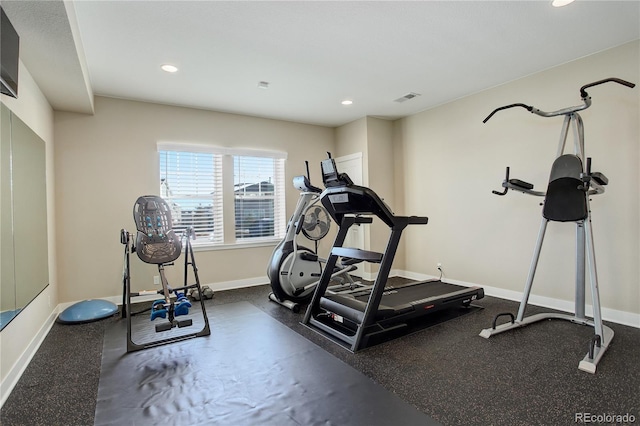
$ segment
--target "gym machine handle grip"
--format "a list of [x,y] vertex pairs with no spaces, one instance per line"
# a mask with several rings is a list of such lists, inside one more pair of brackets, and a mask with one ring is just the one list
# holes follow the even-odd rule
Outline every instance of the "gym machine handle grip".
[[483,121],[483,123],[485,123],[496,113],[502,110],[503,110],[515,107],[521,107],[526,109],[531,112],[533,109],[533,107],[522,103],[516,103],[514,104],[513,104],[497,108],[490,113]]
[[514,324],[515,322],[515,318],[513,314],[511,313],[500,313],[495,316],[492,324],[492,328],[495,330],[497,326],[497,321],[499,317],[504,316],[509,316],[511,320],[511,324]]
[[128,244],[130,235],[129,236],[129,232],[125,229],[123,228],[122,230],[121,228],[120,239],[121,244],[126,245]]
[[298,235],[301,231],[304,224],[305,216],[303,213],[295,224],[295,234]]
[[617,78],[609,78],[601,80],[582,86],[580,89],[580,94],[583,99],[589,96],[586,89],[591,87],[609,82],[614,82],[626,86],[630,88],[634,88],[636,84]]
[[503,180],[503,184],[504,190],[500,192],[500,191],[493,190],[492,193],[496,195],[503,196],[507,194],[509,188],[506,185],[507,182],[509,182],[510,167],[507,166],[506,169],[506,176],[504,182]]
[[428,217],[413,216],[409,216],[408,219],[408,224],[427,224],[428,222]]
[[357,215],[354,223],[359,225],[362,224],[370,224],[373,222],[373,218],[372,217],[364,216]]

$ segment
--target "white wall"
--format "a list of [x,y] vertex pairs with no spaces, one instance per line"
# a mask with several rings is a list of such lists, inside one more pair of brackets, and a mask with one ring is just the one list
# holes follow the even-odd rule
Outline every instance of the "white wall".
[[[291,184],[292,177],[305,173],[304,160],[309,160],[313,182],[320,182],[319,163],[334,146],[334,130],[330,128],[193,109],[100,97],[96,97],[94,116],[62,112],[55,113],[57,199],[59,272],[61,303],[89,298],[103,298],[122,294],[122,271],[123,247],[119,241],[120,228],[135,231],[132,212],[134,202],[139,196],[159,193],[159,170],[156,143],[160,141],[202,143],[220,146],[269,149],[289,152],[286,162],[287,213],[293,212],[299,193]],[[262,247],[197,252],[196,257],[201,283],[217,288],[254,283],[267,283],[266,268],[274,245]],[[152,275],[158,275],[154,266],[144,264],[132,255],[132,287],[136,290],[154,288]],[[168,278],[182,282],[182,256],[173,268],[167,268]]]
[[47,206],[49,269],[49,286],[0,332],[0,406],[4,402],[42,340],[46,335],[55,318],[54,310],[58,303],[58,292],[55,243],[55,186],[53,156],[54,145],[53,110],[25,66],[20,61],[18,99],[0,94],[1,100],[16,115],[44,140],[46,145]]
[[[481,122],[495,107],[521,102],[549,111],[580,104],[579,89],[582,85],[608,77],[617,77],[640,84],[639,42],[637,41],[563,65],[403,119],[396,123],[396,156],[401,156],[404,169],[404,211],[430,216],[429,224],[406,234],[406,270],[429,275],[437,275],[436,263],[442,262],[446,278],[519,292],[523,290],[541,218],[540,198],[513,192],[504,197],[492,195],[492,189],[500,189],[505,166],[511,166],[512,176],[534,183],[539,190],[545,191],[551,165],[555,157],[563,118],[541,118],[519,108],[502,111],[485,124]],[[581,113],[585,124],[587,156],[593,157],[593,170],[602,172],[610,178],[610,184],[603,195],[595,196],[591,202],[601,300],[604,309],[640,314],[640,195],[639,110],[640,88],[631,89],[612,83],[589,89],[594,105]],[[575,228],[573,224],[550,223],[548,229],[532,294],[571,302],[574,296]]]

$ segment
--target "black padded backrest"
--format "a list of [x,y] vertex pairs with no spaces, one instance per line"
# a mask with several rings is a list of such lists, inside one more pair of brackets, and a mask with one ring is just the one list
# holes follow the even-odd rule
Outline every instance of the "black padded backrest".
[[578,221],[586,219],[588,215],[585,191],[579,188],[583,185],[580,175],[583,170],[582,162],[579,157],[571,154],[566,154],[557,158],[554,162],[552,167],[543,210],[543,216],[548,220],[561,222]]
[[172,220],[170,207],[162,197],[152,196],[142,196],[138,198],[134,206],[133,213],[136,224],[137,231],[136,240],[136,251],[140,259],[147,263],[156,264],[160,264],[172,262],[180,256],[181,250],[181,240],[175,233],[172,228]]

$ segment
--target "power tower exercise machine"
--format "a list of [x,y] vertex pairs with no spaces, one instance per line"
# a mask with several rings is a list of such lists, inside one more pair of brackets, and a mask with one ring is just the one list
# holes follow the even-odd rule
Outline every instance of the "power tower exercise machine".
[[[583,104],[566,108],[551,112],[546,112],[522,103],[512,104],[495,109],[484,121],[485,124],[496,112],[515,107],[522,107],[534,114],[544,117],[564,116],[557,153],[557,157],[552,166],[548,186],[546,192],[534,191],[534,185],[518,179],[509,179],[509,167],[506,168],[506,177],[502,184],[503,192],[493,191],[497,195],[504,195],[511,189],[531,195],[545,197],[543,205],[542,219],[533,256],[520,306],[516,318],[510,313],[501,313],[494,318],[492,327],[481,331],[480,336],[487,338],[494,335],[546,319],[560,319],[594,327],[595,334],[589,344],[589,352],[579,364],[579,370],[595,373],[596,367],[614,336],[614,331],[602,323],[597,276],[596,262],[591,221],[590,196],[604,193],[608,180],[602,173],[591,171],[591,158],[585,157],[583,121],[578,112],[587,109],[593,102],[585,89],[609,82],[613,82],[632,88],[635,84],[616,78],[609,78],[585,85],[579,89]],[[541,251],[547,225],[549,221],[564,222],[572,222],[576,224],[576,268],[575,313],[571,315],[554,313],[543,313],[524,317]],[[593,321],[585,316],[585,276],[587,267],[589,271],[593,311]],[[573,129],[573,137],[574,141],[573,154],[564,154],[570,128]],[[511,321],[497,326],[497,319],[502,316],[508,316]]]
[[[408,216],[396,216],[377,194],[371,189],[353,184],[347,174],[338,173],[333,159],[329,156],[321,165],[326,190],[320,196],[321,202],[340,226],[321,278],[303,320],[303,324],[348,349],[354,352],[372,345],[379,338],[408,329],[409,322],[428,314],[454,307],[468,307],[473,300],[481,299],[485,294],[481,287],[466,287],[442,282],[438,280],[417,282],[395,287],[386,286],[394,257],[403,231],[408,225],[426,225],[428,217]],[[381,264],[373,286],[357,291],[333,294],[327,290],[333,268],[341,256]],[[389,227],[390,235],[385,251],[381,253],[343,246],[349,228],[354,225],[372,223],[375,216]]]
[[[210,329],[203,296],[199,298],[203,324],[200,330],[184,333],[168,333],[160,334],[158,339],[137,343],[132,340],[132,318],[131,297],[159,294],[163,297],[152,303],[150,318],[152,322],[158,319],[154,329],[156,333],[170,332],[175,327],[181,328],[193,326],[193,317],[189,316],[189,311],[192,306],[186,295],[188,290],[193,289],[202,295],[201,288],[191,242],[193,235],[193,229],[189,227],[182,236],[178,236],[172,228],[172,220],[170,207],[162,197],[149,195],[139,197],[134,205],[133,214],[137,229],[135,242],[126,229],[121,229],[121,243],[125,245],[123,276],[123,300],[122,317],[127,319],[127,353],[156,346],[192,338],[210,335]],[[143,262],[157,265],[162,289],[155,291],[131,292],[130,252],[136,252]],[[165,275],[165,266],[171,266],[181,253],[183,239],[185,241],[184,286],[172,288],[169,284]],[[196,283],[188,284],[189,266],[190,266]]]

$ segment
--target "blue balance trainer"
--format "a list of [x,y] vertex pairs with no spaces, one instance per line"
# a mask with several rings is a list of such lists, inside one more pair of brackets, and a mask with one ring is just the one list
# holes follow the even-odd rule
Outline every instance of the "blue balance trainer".
[[87,300],[75,303],[64,310],[57,318],[57,322],[64,324],[76,324],[87,323],[103,319],[112,316],[118,312],[118,307],[114,303],[103,300],[96,299],[94,300]]

